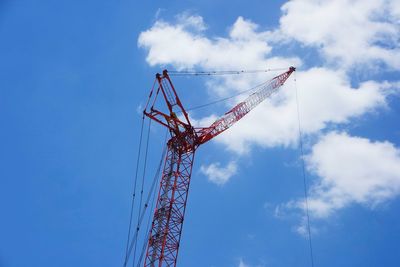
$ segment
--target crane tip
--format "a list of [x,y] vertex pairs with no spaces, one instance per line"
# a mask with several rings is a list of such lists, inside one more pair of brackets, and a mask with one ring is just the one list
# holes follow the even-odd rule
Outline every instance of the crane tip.
[[296,68],[292,66],[289,68],[289,71],[294,72],[292,71],[296,71]]

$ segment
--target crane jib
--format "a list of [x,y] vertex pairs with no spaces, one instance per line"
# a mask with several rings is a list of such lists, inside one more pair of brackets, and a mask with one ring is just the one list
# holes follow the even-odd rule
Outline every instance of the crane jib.
[[283,85],[290,75],[296,69],[292,66],[288,71],[282,74],[275,77],[269,82],[264,84],[255,92],[243,101],[238,104],[229,111],[223,116],[217,120],[210,126],[199,130],[199,139],[201,144],[206,142],[224,131],[229,128],[267,98],[269,97],[279,89],[279,87]]

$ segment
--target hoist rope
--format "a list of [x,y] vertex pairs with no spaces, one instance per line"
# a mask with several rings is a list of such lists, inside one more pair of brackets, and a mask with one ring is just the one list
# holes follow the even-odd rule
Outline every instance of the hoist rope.
[[135,175],[134,182],[132,199],[131,204],[130,215],[128,231],[128,235],[126,247],[125,258],[125,262],[127,261],[128,255],[128,249],[130,241],[131,230],[133,214],[135,199],[137,182],[138,176],[138,172],[140,159],[142,143],[143,132],[144,120],[145,119],[144,114],[142,117],[140,134],[138,151],[136,165]]
[[241,95],[249,92],[250,91],[254,91],[258,88],[264,85],[270,81],[266,81],[253,87],[249,89],[244,90],[230,96],[213,101],[208,103],[203,104],[196,106],[190,107],[185,111],[190,111],[198,109],[207,107],[208,106],[214,105],[218,103],[223,102]]
[[268,83],[270,81],[266,81],[251,88],[237,93],[228,97],[222,98],[208,103],[192,107],[189,108],[185,111],[189,111],[198,109],[206,107],[212,105],[222,102],[223,102],[241,95],[247,93],[247,92],[255,90],[260,87]]
[[302,169],[303,179],[304,195],[306,211],[307,229],[309,242],[310,254],[311,266],[314,267],[314,259],[312,241],[311,229],[310,224],[310,220],[309,211],[307,185],[305,168],[304,153],[303,144],[303,140],[301,126],[300,113],[298,95],[297,82],[296,73],[294,73],[294,78],[296,97],[297,116],[298,122],[298,128],[299,142],[301,157]]
[[[148,208],[150,201],[150,200],[153,195],[153,202],[152,207],[154,204],[154,196],[153,194],[155,191],[156,184],[160,176],[160,173],[163,160],[165,158],[166,148],[165,146],[155,175],[154,176],[150,189],[146,198],[146,200],[143,206],[140,210],[141,210],[141,213],[138,213],[138,222],[139,222],[135,232],[128,249],[127,256],[123,265],[125,267],[126,267],[129,261],[129,259],[133,249],[137,246],[137,240],[141,226],[143,222],[144,216]],[[144,243],[145,245],[148,243]],[[134,265],[135,261],[133,261]],[[140,260],[142,257],[141,255]]]
[[[147,136],[145,152],[143,169],[142,176],[142,181],[141,186],[140,197],[139,210],[137,218],[136,232],[139,232],[140,226],[140,215],[142,211],[143,207],[142,208],[143,199],[144,185],[146,173],[147,166],[148,152],[151,123],[153,121],[149,119],[148,127],[147,132]],[[137,243],[138,233],[135,237],[135,242],[133,256],[133,262],[135,262],[136,258],[136,253]]]
[[[159,163],[156,173],[153,180],[153,184],[157,184],[157,181],[161,178],[160,174],[163,161],[164,161],[167,149],[167,143],[168,129],[167,129],[165,134],[164,143],[165,144]],[[148,218],[147,223],[146,232],[144,233],[147,233],[145,237],[139,259],[138,258],[137,267],[141,265],[147,245],[147,241],[149,240],[150,232],[150,225],[152,217],[150,212]],[[148,193],[153,195],[151,202],[151,204],[150,211],[152,211],[154,207],[157,190],[153,190],[153,193]]]
[[267,72],[276,71],[286,70],[286,68],[277,68],[273,69],[255,70],[236,70],[216,71],[184,71],[172,70],[167,73],[171,76],[204,76],[225,75],[229,75],[246,74],[263,73]]

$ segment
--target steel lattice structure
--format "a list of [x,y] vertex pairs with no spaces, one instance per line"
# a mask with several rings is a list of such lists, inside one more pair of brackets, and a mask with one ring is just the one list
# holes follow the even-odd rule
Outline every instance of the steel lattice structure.
[[[189,188],[195,151],[200,145],[205,143],[229,128],[263,101],[277,91],[285,82],[296,68],[290,66],[289,70],[277,76],[265,83],[254,93],[234,107],[209,127],[196,128],[191,125],[188,115],[181,102],[166,70],[161,74],[156,75],[156,86],[151,90],[144,114],[169,129],[172,138],[167,142],[168,149],[165,160],[156,206],[153,217],[144,264],[145,267],[172,267],[176,266]],[[166,111],[162,111],[154,106],[160,93],[166,105]],[[177,114],[183,114],[179,118]]]

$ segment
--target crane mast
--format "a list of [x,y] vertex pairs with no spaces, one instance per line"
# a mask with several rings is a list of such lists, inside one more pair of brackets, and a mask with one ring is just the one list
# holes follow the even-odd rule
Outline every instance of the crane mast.
[[148,243],[148,247],[144,266],[175,266],[177,259],[180,240],[184,217],[194,156],[194,150],[188,151],[180,149],[179,144],[175,142],[177,140],[171,140],[168,145],[164,169],[162,176],[157,203],[153,218],[151,231]]
[[[167,151],[151,227],[144,264],[145,267],[175,267],[177,262],[179,248],[190,182],[195,151],[201,145],[223,132],[234,124],[281,87],[296,68],[290,67],[288,71],[277,76],[265,83],[254,93],[234,107],[223,116],[208,127],[195,128],[191,125],[188,115],[181,102],[166,70],[161,74],[156,75],[157,88],[152,88],[144,112],[146,116],[168,128],[171,136],[167,144]],[[166,105],[163,110],[155,106],[159,95],[162,95],[163,101]],[[178,118],[177,113],[184,115]]]

